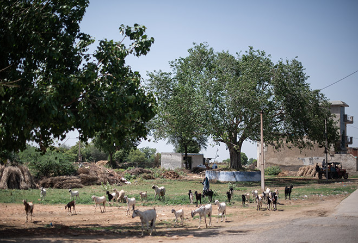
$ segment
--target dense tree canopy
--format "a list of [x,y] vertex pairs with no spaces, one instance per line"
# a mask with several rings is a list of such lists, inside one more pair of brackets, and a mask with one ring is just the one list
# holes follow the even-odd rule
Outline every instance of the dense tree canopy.
[[[189,50],[189,56],[175,61],[177,73],[182,70],[182,64],[186,63],[187,76],[192,84],[193,92],[197,98],[196,107],[199,124],[215,141],[225,143],[230,151],[230,168],[241,169],[241,148],[245,140],[256,142],[260,140],[260,112],[263,111],[264,129],[264,142],[280,146],[285,143],[291,143],[301,148],[311,145],[311,141],[323,143],[324,119],[328,120],[328,130],[330,141],[336,141],[336,129],[333,124],[329,107],[326,97],[317,90],[311,90],[303,66],[296,58],[291,60],[281,60],[274,64],[269,56],[263,51],[255,50],[251,47],[245,53],[234,56],[226,52],[215,53],[207,44],[199,44]],[[157,76],[170,87],[178,82],[168,76]],[[164,100],[169,100],[169,97],[158,95],[159,105],[163,106]],[[194,109],[188,102],[187,97],[182,97],[184,106]]]
[[189,148],[197,147],[198,151],[202,148],[206,148],[207,137],[202,122],[201,110],[198,105],[201,100],[197,86],[196,77],[193,76],[193,71],[188,64],[188,59],[180,59],[170,63],[174,73],[167,73],[162,71],[149,73],[149,88],[156,94],[158,106],[158,112],[155,118],[152,122],[152,126],[155,138],[167,138],[169,142],[184,153],[186,159]]
[[89,2],[88,0],[75,0],[53,1],[36,0],[32,1],[0,1],[0,99],[1,103],[0,124],[0,151],[17,151],[26,148],[26,141],[33,141],[39,144],[43,152],[51,144],[54,138],[64,138],[67,132],[78,128],[80,138],[84,141],[97,135],[111,145],[120,146],[125,137],[132,141],[146,136],[147,130],[145,123],[155,115],[156,104],[152,94],[147,93],[140,87],[140,75],[125,64],[125,58],[132,54],[136,56],[146,55],[155,39],[145,36],[145,27],[136,24],[132,27],[122,25],[119,29],[124,38],[130,39],[129,45],[109,40],[102,40],[94,54],[87,53],[89,45],[94,42],[89,35],[80,32],[79,26]]

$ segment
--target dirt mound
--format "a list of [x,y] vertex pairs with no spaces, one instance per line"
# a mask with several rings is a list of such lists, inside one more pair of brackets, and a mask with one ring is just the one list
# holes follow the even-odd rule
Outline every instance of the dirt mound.
[[140,174],[151,174],[153,173],[149,170],[141,168],[136,168],[126,171],[128,173],[132,175],[136,175],[136,176]]
[[180,177],[180,176],[177,172],[173,171],[167,171],[163,173],[162,176],[163,177],[169,179],[179,179]]
[[36,186],[33,178],[29,171],[28,167],[21,165],[17,166],[0,166],[0,188],[3,189],[23,189],[36,188]]
[[39,184],[41,187],[50,188],[50,187],[53,188],[65,189],[70,188],[82,188],[83,186],[80,179],[76,176],[57,176],[59,177],[55,177],[45,178],[40,181]]

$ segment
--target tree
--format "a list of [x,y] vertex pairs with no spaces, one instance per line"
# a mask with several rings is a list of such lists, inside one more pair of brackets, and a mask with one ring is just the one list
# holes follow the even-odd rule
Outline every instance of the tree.
[[239,54],[235,57],[227,52],[214,53],[213,49],[206,44],[199,44],[189,50],[189,55],[186,59],[188,66],[187,70],[191,70],[191,79],[197,92],[197,97],[201,97],[197,104],[199,117],[207,133],[211,135],[214,141],[225,143],[229,149],[230,157],[230,167],[237,170],[242,168],[241,157],[241,148],[245,140],[254,141],[260,141],[260,112],[264,112],[264,142],[278,146],[289,143],[301,148],[312,145],[312,141],[323,143],[324,120],[328,119],[332,123],[329,127],[333,142],[336,137],[336,129],[333,123],[328,103],[325,96],[317,90],[313,91],[306,82],[307,77],[304,72],[303,66],[296,58],[292,60],[280,60],[276,65],[272,62],[271,57],[263,51],[255,50],[251,47],[243,54]]
[[153,73],[149,73],[149,84],[150,90],[156,94],[158,105],[158,111],[157,115],[152,122],[152,126],[155,138],[167,138],[170,143],[181,149],[185,154],[186,167],[188,168],[187,158],[188,148],[196,143],[198,148],[206,147],[207,137],[201,119],[200,110],[198,106],[200,98],[195,77],[193,76],[194,70],[192,70],[193,66],[188,65],[189,60],[182,58],[169,63],[173,70],[173,74],[159,71]]
[[87,0],[45,1],[2,1],[0,7],[0,57],[0,97],[1,101],[0,128],[0,150],[18,151],[25,148],[27,140],[38,143],[43,152],[51,144],[54,138],[65,138],[66,133],[77,128],[83,142],[98,135],[102,140],[113,146],[121,146],[124,139],[134,141],[146,136],[148,130],[144,124],[155,115],[156,105],[155,100],[152,95],[140,87],[140,75],[125,64],[125,58],[132,54],[138,57],[147,54],[154,39],[145,35],[145,27],[136,24],[132,27],[121,25],[119,29],[124,38],[130,38],[130,44],[127,46],[121,42],[115,42],[111,40],[102,40],[93,55],[87,54],[88,47],[93,41],[90,36],[79,31],[79,24],[89,3]]

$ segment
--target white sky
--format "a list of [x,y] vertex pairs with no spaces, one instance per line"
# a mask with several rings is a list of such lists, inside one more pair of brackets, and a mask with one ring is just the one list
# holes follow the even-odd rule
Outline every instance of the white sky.
[[[297,56],[305,68],[312,89],[321,89],[337,81],[358,70],[358,0],[307,0],[297,1],[279,0],[247,1],[243,0],[223,1],[200,0],[196,1],[148,1],[92,0],[81,24],[81,31],[91,35],[98,41],[104,39],[122,40],[118,29],[121,24],[132,26],[136,23],[147,26],[147,35],[155,38],[155,42],[147,56],[143,56],[139,58],[132,57],[127,60],[127,64],[131,66],[133,71],[139,71],[143,78],[147,79],[146,72],[155,70],[170,71],[168,62],[188,55],[187,50],[193,46],[193,42],[197,43],[206,42],[218,52],[225,50],[234,55],[239,52],[248,50],[248,46],[252,46],[256,49],[263,50],[272,56],[273,62],[283,59],[291,59]],[[353,147],[358,147],[358,75],[357,73],[327,88],[322,91],[329,100],[342,100],[350,106],[346,109],[346,113],[354,117],[354,124],[348,126],[348,135],[353,137]],[[209,144],[208,149],[202,152],[207,157],[213,157],[219,155],[218,160],[229,158],[229,153],[224,146],[213,146]],[[173,152],[173,147],[164,141],[157,144],[150,142],[142,142],[139,147],[148,147],[156,148],[158,152]],[[244,143],[242,150],[250,158],[256,158],[256,144]],[[76,133],[70,133],[66,144],[72,145],[76,143]]]

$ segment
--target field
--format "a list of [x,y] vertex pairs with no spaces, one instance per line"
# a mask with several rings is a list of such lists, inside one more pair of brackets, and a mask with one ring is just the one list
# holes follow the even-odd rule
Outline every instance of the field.
[[[156,207],[157,213],[156,231],[151,238],[146,232],[144,237],[140,237],[141,231],[140,219],[126,216],[126,204],[120,203],[111,206],[107,205],[105,213],[100,213],[99,208],[95,212],[91,195],[105,195],[106,186],[90,186],[79,189],[81,198],[77,200],[76,215],[68,215],[64,208],[65,204],[70,201],[70,195],[67,189],[47,189],[47,196],[45,201],[40,201],[40,190],[0,190],[0,238],[16,239],[20,241],[29,237],[33,239],[41,238],[53,241],[57,240],[108,241],[116,240],[120,238],[138,240],[145,238],[151,241],[161,242],[166,237],[177,239],[188,237],[197,237],[208,232],[202,219],[201,224],[201,229],[198,229],[199,221],[198,216],[191,218],[190,212],[197,207],[193,204],[189,204],[187,193],[189,189],[193,191],[202,191],[201,178],[184,177],[180,180],[173,180],[163,179],[134,181],[131,185],[115,186],[118,190],[123,189],[129,197],[135,197],[137,201],[136,208],[142,210]],[[356,179],[333,181],[328,182],[301,178],[284,178],[268,177],[265,182],[267,187],[273,189],[278,188],[280,192],[278,211],[268,211],[265,207],[260,211],[256,211],[256,205],[251,201],[243,206],[241,200],[241,194],[260,189],[260,183],[237,183],[232,185],[235,189],[234,196],[232,203],[227,205],[227,221],[217,223],[217,208],[213,203],[212,228],[224,228],[246,223],[267,220],[279,220],[283,218],[314,216],[325,216],[330,213],[335,206],[348,195],[358,188]],[[226,201],[226,192],[229,187],[228,183],[212,182],[209,187],[216,192],[215,200]],[[24,207],[21,203],[22,199],[26,199],[35,203],[33,222],[25,222],[25,216]],[[175,226],[174,215],[170,213],[172,208],[177,209],[183,208],[185,212],[185,224]],[[154,184],[166,187],[166,197],[165,202],[154,198],[154,191],[150,188]],[[284,186],[294,184],[291,200],[284,200]],[[148,202],[141,202],[138,194],[142,191],[148,191]],[[203,198],[203,203],[208,203],[207,199]]]

